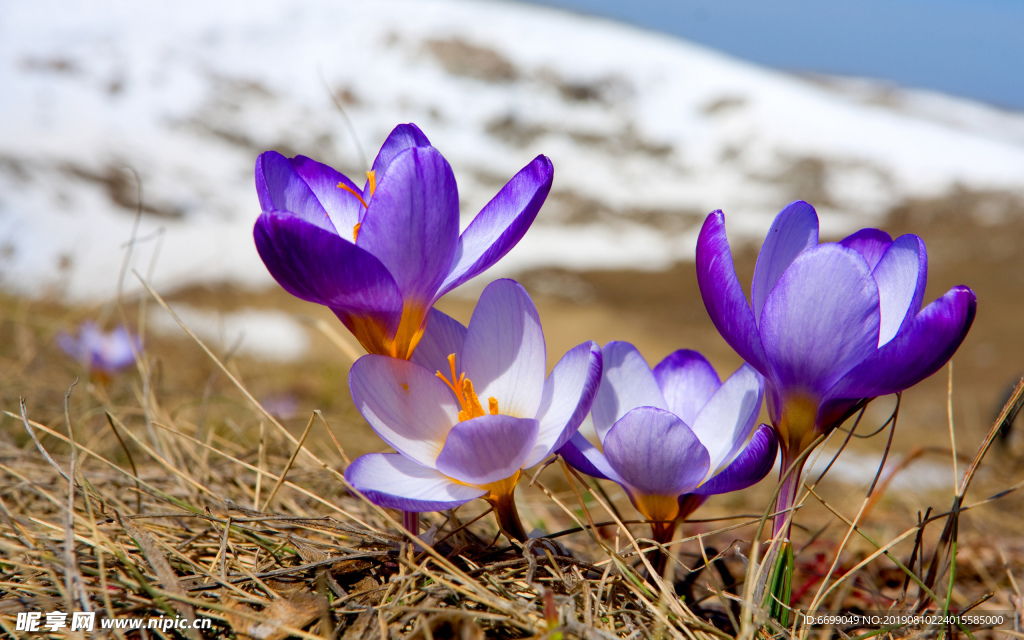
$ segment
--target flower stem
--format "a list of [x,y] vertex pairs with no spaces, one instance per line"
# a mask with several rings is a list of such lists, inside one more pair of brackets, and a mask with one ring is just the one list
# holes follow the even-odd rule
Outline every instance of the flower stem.
[[[669,521],[651,521],[652,535],[652,539],[663,545],[668,544],[672,539],[679,519]],[[658,576],[663,576],[666,568],[669,557],[667,550],[656,549],[648,558],[654,571]]]
[[528,538],[518,513],[514,498],[514,483],[513,491],[503,492],[497,494],[493,493],[485,498],[493,507],[498,521],[499,527],[503,533],[511,539],[524,543]]
[[417,512],[403,511],[403,526],[416,537],[419,533],[419,513]]
[[802,481],[802,471],[806,457],[800,457],[800,451],[793,452],[787,448],[783,450],[780,479],[782,485],[777,498],[775,510],[777,514],[774,518],[774,536],[778,537],[781,532],[787,540],[790,536],[793,515],[790,509],[794,506],[797,493]]

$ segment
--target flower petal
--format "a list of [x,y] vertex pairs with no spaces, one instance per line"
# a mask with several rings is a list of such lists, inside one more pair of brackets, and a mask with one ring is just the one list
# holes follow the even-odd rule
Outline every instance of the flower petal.
[[693,425],[698,413],[721,385],[718,375],[710,364],[700,353],[690,350],[678,350],[665,358],[654,368],[653,373],[667,403],[667,408],[674,413],[686,424]]
[[578,429],[582,421],[589,412],[601,378],[602,362],[601,349],[592,341],[577,346],[565,354],[545,380],[542,401],[536,417],[539,421],[539,431],[536,446],[524,466],[529,469],[566,443]]
[[372,502],[379,506],[413,512],[440,511],[455,508],[469,501],[486,495],[486,490],[457,483],[436,470],[421,465],[399,454],[376,454],[361,455],[345,471],[345,479]]
[[339,182],[345,184],[357,192],[359,191],[355,184],[345,176],[329,166],[303,156],[297,156],[290,161],[295,170],[313,193],[329,217],[339,235],[346,239],[354,239],[354,228],[362,212],[362,204],[351,192],[338,187]]
[[604,442],[604,454],[610,465],[628,486],[645,495],[676,496],[693,491],[704,479],[709,469],[710,462],[708,452],[691,429],[672,413],[652,407],[640,407],[627,412],[609,431]]
[[622,485],[623,481],[611,466],[603,454],[581,433],[577,431],[557,452],[571,466],[581,472],[596,478],[611,480]]
[[286,211],[299,218],[322,229],[336,233],[336,230],[325,209],[310,187],[287,158],[276,151],[266,151],[258,157],[255,169],[255,178],[256,188],[262,211]]
[[862,255],[868,264],[869,268],[873,270],[892,242],[891,236],[886,232],[872,228],[864,228],[843,239],[839,244],[853,249]]
[[698,283],[705,306],[714,324],[727,343],[746,361],[763,374],[768,372],[767,360],[753,313],[748,305],[735,271],[733,260],[724,227],[724,215],[720,210],[708,215],[701,229],[696,250],[696,262]]
[[490,396],[498,400],[500,413],[525,418],[535,418],[542,400],[546,369],[546,347],[537,310],[523,287],[513,280],[504,279],[493,282],[484,289],[471,318],[462,351],[459,365],[473,383],[477,394],[484,404]]
[[410,148],[431,146],[430,142],[420,129],[413,123],[398,125],[392,130],[380,149],[372,165],[372,170],[377,174],[377,179],[388,169],[395,157],[403,151]]
[[725,381],[708,402],[699,412],[691,428],[708,451],[710,457],[711,473],[715,473],[731,460],[747,439],[755,423],[762,404],[764,383],[763,379],[749,364],[744,364]]
[[879,339],[879,346],[884,345],[892,339],[900,329],[910,323],[920,310],[926,283],[927,269],[927,254],[923,241],[917,236],[909,234],[900,237],[891,244],[874,268],[872,274],[879,288],[881,319]]
[[342,239],[335,233],[284,212],[264,212],[257,221],[254,230],[254,237],[258,251],[269,272],[286,291],[299,298],[356,314],[374,315],[383,324],[397,328],[402,308],[402,300],[393,278],[376,258],[353,244]]
[[425,331],[410,360],[415,363],[420,365],[431,371],[441,371],[446,377],[450,375],[450,367],[447,359],[450,354],[458,355],[462,350],[467,330],[462,324],[433,307],[429,313]]
[[465,484],[484,485],[508,478],[521,469],[535,444],[539,427],[537,419],[518,418],[501,414],[488,415],[457,423],[451,430],[436,463],[437,470]]
[[754,272],[751,295],[754,318],[759,324],[765,301],[783,273],[800,253],[818,244],[818,220],[814,207],[803,201],[795,201],[784,208],[776,217],[759,252]]
[[778,437],[775,431],[767,425],[761,424],[750,441],[728,465],[693,492],[702,495],[712,495],[744,489],[760,481],[770,472],[774,465],[778,448]]
[[355,406],[379,436],[398,451],[421,464],[432,467],[443,447],[449,431],[458,420],[458,404],[449,388],[431,371],[413,363],[397,358],[371,354],[362,357],[354,363],[350,371],[349,384]]
[[646,362],[634,346],[626,342],[614,341],[607,344],[602,350],[602,373],[601,382],[593,403],[592,414],[596,432],[602,443],[612,426],[628,412],[634,408],[643,406],[654,407],[665,410],[669,408],[656,379]]
[[442,281],[449,271],[458,238],[458,194],[454,176],[450,166],[437,150],[431,147],[418,147],[404,151],[396,156],[384,174],[379,176],[375,193],[362,220],[356,244],[378,258],[393,276],[404,298],[418,300],[432,305]]
[[551,188],[553,173],[551,161],[547,157],[540,155],[513,177],[481,211],[473,220],[459,238],[455,261],[440,290],[441,295],[478,275],[491,266],[517,244],[536,217]]
[[848,373],[827,394],[828,401],[819,412],[819,423],[845,400],[878,397],[903,390],[931,375],[947,362],[964,339],[973,321],[976,308],[975,294],[967,287],[957,286],[923,309],[905,329]]
[[823,244],[804,252],[789,267],[766,301],[760,327],[764,348],[770,362],[772,382],[783,392],[793,390],[819,398],[848,371],[877,350],[880,316],[877,286],[861,256],[853,250],[837,244]]

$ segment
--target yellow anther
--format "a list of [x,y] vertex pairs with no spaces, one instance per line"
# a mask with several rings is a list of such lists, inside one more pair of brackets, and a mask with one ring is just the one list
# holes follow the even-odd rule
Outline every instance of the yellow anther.
[[[463,421],[486,415],[484,410],[474,389],[472,381],[466,378],[465,373],[457,374],[454,354],[450,354],[447,359],[450,367],[450,379],[438,370],[435,375],[443,381],[452,391],[461,408],[458,414],[458,420]],[[498,415],[498,400],[491,396],[488,403],[488,408],[491,415]]]
[[367,179],[371,197],[372,197],[375,191],[376,186],[375,171],[370,170],[366,172]]
[[480,402],[474,390],[472,382],[468,379],[464,379],[463,386],[463,403],[462,401],[463,410],[459,412],[459,420],[463,421],[478,417],[484,416],[485,414]]
[[361,222],[354,224],[353,233],[353,242],[357,241],[359,231],[361,226]]

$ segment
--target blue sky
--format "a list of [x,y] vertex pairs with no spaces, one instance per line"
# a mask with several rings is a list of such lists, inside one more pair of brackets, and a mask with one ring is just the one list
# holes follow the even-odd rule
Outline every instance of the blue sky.
[[1024,111],[1024,0],[684,0],[531,0],[535,2],[608,17],[676,35],[750,61],[785,69],[881,78],[907,86],[932,89]]

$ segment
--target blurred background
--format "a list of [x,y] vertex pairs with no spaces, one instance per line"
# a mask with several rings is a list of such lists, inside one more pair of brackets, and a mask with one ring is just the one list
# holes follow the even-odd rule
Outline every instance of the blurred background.
[[[381,449],[347,399],[347,356],[314,327],[319,320],[344,331],[328,311],[288,297],[270,278],[252,246],[252,226],[259,212],[251,175],[257,154],[268,149],[311,157],[360,176],[395,123],[416,122],[451,163],[458,180],[464,225],[516,171],[542,152],[555,162],[555,183],[547,203],[526,238],[495,269],[442,301],[442,309],[467,321],[476,295],[490,278],[515,275],[536,298],[548,336],[551,361],[582,340],[629,340],[654,363],[677,348],[699,348],[727,375],[740,363],[706,318],[691,264],[698,229],[709,210],[724,209],[742,283],[748,286],[757,249],[777,211],[794,199],[808,200],[820,213],[823,239],[837,239],[865,225],[922,236],[929,248],[929,301],[959,283],[978,293],[978,320],[954,361],[952,408],[960,450],[971,455],[1024,366],[1021,323],[1024,264],[1017,248],[1024,231],[1024,8],[1010,0],[709,2],[573,2],[527,3],[444,0],[318,3],[283,0],[207,3],[99,1],[86,6],[43,0],[6,5],[0,21],[0,306],[1,408],[13,412],[24,395],[36,420],[61,420],[64,391],[82,369],[55,346],[54,337],[89,318],[110,329],[123,320],[115,302],[122,285],[126,318],[152,358],[155,387],[181,423],[205,424],[210,406],[222,407],[214,428],[242,434],[257,422],[230,414],[242,402],[213,365],[162,309],[146,304],[134,269],[149,281],[267,405],[299,432],[313,408],[325,411],[352,454]],[[902,455],[923,444],[947,451],[922,458],[896,479],[913,511],[929,490],[950,490],[946,371],[904,395],[895,450]],[[851,450],[833,472],[837,486],[867,486],[881,456],[875,439]],[[89,391],[128,406],[140,389],[127,373]],[[1021,475],[1016,434],[999,443],[1000,474]],[[871,405],[868,432],[883,423],[895,404],[887,398]],[[3,430],[12,434],[18,423],[3,416]]]

